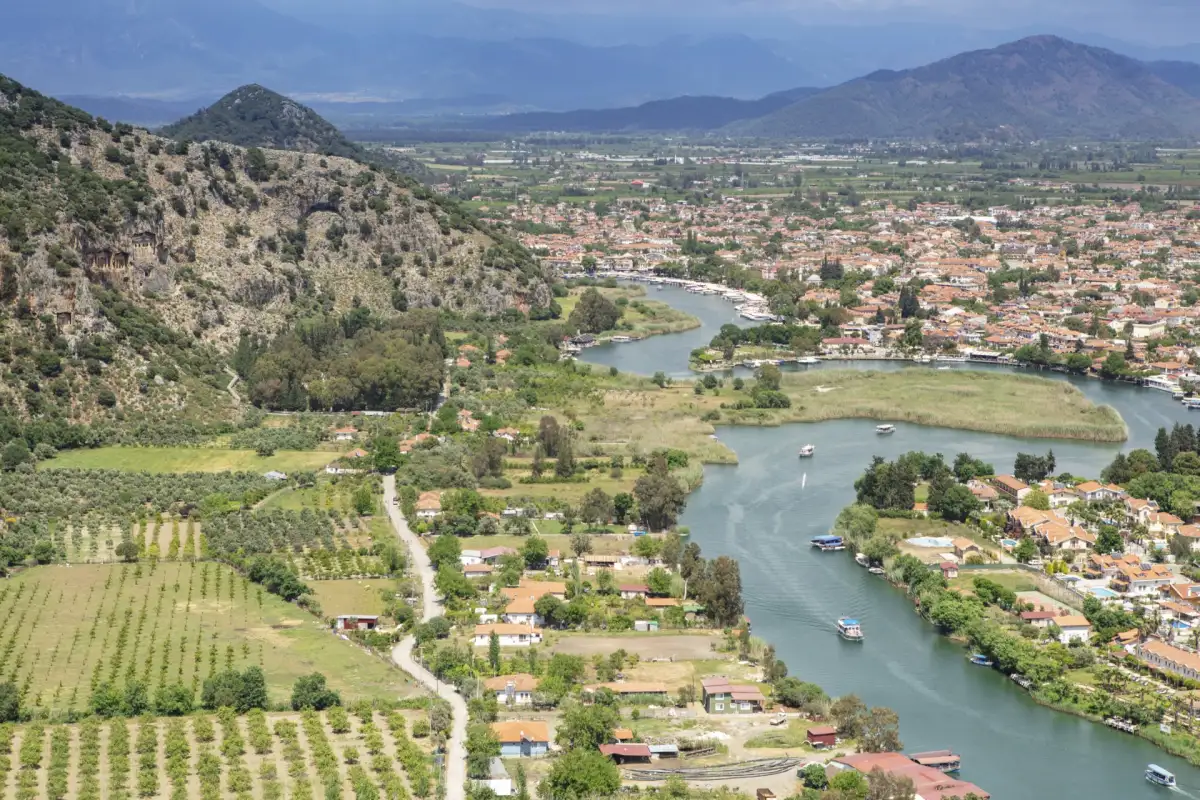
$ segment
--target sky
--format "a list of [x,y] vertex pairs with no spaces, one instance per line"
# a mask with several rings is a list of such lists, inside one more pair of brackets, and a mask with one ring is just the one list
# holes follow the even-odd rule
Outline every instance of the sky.
[[536,13],[584,12],[611,15],[702,15],[747,20],[755,18],[785,18],[804,23],[850,25],[874,25],[890,22],[938,22],[969,25],[983,29],[1011,29],[1044,26],[1075,28],[1152,45],[1175,45],[1200,42],[1200,0],[459,0],[471,5]]

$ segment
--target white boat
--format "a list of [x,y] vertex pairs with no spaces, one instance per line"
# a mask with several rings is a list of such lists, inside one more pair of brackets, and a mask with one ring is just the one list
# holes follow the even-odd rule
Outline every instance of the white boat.
[[913,359],[918,363],[925,364],[933,362],[933,358],[928,355],[921,355]]
[[1180,384],[1168,377],[1161,375],[1154,375],[1145,379],[1145,387],[1155,389],[1171,393],[1173,396],[1176,391],[1181,391]]
[[796,363],[802,365],[808,365],[819,364],[821,360],[816,357],[812,356],[804,356],[796,359]]
[[948,366],[941,366],[936,368],[939,371],[948,371],[952,368]]
[[850,618],[839,618],[837,621],[838,634],[848,641],[863,642],[864,635],[858,620]]
[[811,444],[806,444],[800,448],[798,454],[800,458],[810,458],[814,456],[815,452],[815,446]]
[[862,553],[856,553],[854,559],[856,563],[863,567],[867,567],[869,563],[867,557]]
[[882,567],[876,566],[872,566],[868,568],[868,573],[875,575],[884,575],[885,571]]
[[876,430],[877,434],[885,435],[895,433],[895,426],[891,424],[882,424],[876,426]]
[[1154,764],[1148,764],[1145,773],[1145,778],[1149,781],[1158,785],[1169,787],[1176,787],[1176,778],[1172,773]]

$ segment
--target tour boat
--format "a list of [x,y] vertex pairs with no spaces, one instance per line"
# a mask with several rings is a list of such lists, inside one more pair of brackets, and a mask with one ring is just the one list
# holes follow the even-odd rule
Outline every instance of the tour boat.
[[815,446],[811,444],[806,444],[800,448],[798,453],[799,457],[804,458],[812,457],[815,453]]
[[839,551],[845,549],[845,543],[842,537],[834,535],[823,535],[812,538],[811,545],[825,551]]
[[969,659],[970,663],[979,666],[988,667],[992,667],[995,663],[990,659],[985,656],[985,655],[976,653],[970,656]]
[[895,429],[895,425],[889,424],[882,424],[876,426],[876,430],[877,434],[885,435],[894,433]]
[[1172,773],[1154,764],[1149,764],[1146,769],[1145,774],[1145,778],[1149,781],[1158,785],[1169,787],[1176,787],[1176,778]]
[[1200,397],[1185,397],[1182,401],[1185,408],[1192,410],[1200,408]]
[[865,638],[858,620],[850,618],[838,618],[837,624],[839,635],[848,641],[861,642]]

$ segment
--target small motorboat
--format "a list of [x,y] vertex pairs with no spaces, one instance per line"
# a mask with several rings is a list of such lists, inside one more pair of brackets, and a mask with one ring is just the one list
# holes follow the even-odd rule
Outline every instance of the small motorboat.
[[856,553],[854,559],[856,563],[863,567],[868,567],[869,563],[868,559],[865,554],[861,553]]
[[969,656],[969,660],[973,665],[985,667],[990,667],[994,666],[994,662],[986,656],[982,654],[976,653]]
[[811,444],[806,444],[799,449],[798,454],[799,458],[810,458],[814,456],[815,452],[815,446]]
[[838,634],[848,641],[863,642],[864,635],[858,620],[851,618],[839,618],[837,621]]
[[840,536],[828,534],[811,538],[811,545],[818,548],[823,551],[840,551],[845,549],[845,540]]
[[876,433],[882,435],[886,435],[894,433],[896,429],[894,424],[881,424],[876,426]]
[[1169,787],[1176,787],[1176,778],[1172,773],[1154,764],[1148,764],[1145,773],[1145,778],[1149,781],[1158,785]]
[[873,575],[884,575],[885,571],[882,567],[876,566],[872,566],[868,568],[868,572]]
[[820,359],[813,356],[805,356],[796,359],[796,363],[800,365],[811,365],[820,363]]

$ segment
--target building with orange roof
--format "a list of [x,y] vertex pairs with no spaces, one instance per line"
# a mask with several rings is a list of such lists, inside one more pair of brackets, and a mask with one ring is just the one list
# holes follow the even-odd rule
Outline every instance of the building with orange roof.
[[527,673],[520,673],[493,677],[484,680],[485,689],[495,693],[499,704],[512,706],[531,705],[533,692],[537,689],[538,679]]
[[1176,647],[1156,639],[1151,639],[1138,645],[1136,651],[1138,658],[1148,665],[1157,670],[1192,680],[1200,680],[1200,654]]
[[491,723],[491,730],[501,745],[501,758],[542,756],[549,752],[549,733],[547,723],[540,721],[518,720],[512,721]]
[[489,647],[492,633],[497,634],[501,646],[528,646],[541,643],[543,636],[543,631],[529,625],[521,625],[509,623],[491,623],[476,625],[474,631],[474,646],[479,647]]

